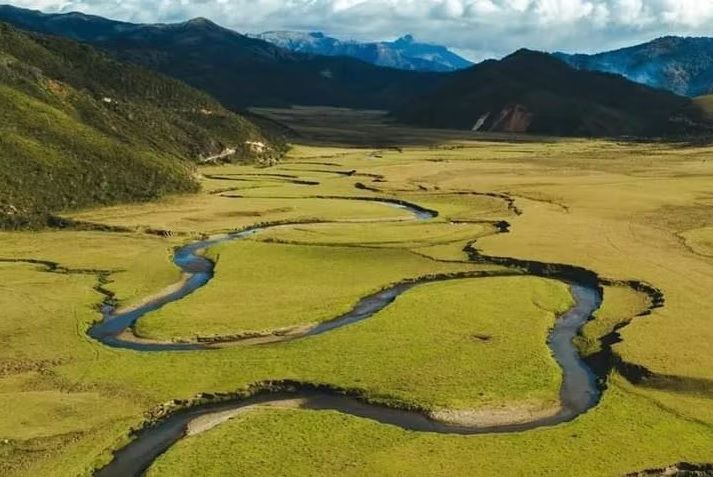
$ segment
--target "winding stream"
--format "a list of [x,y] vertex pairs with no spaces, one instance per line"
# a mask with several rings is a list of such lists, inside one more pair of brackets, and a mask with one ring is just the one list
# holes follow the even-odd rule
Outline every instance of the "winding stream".
[[[89,329],[88,334],[108,346],[139,351],[189,351],[209,348],[208,344],[192,343],[154,343],[144,342],[134,337],[131,328],[141,317],[168,304],[182,299],[204,286],[214,277],[214,263],[200,255],[202,251],[222,243],[246,238],[273,228],[284,227],[291,225],[304,225],[304,221],[292,224],[280,224],[254,227],[240,231],[191,243],[177,249],[174,253],[173,262],[183,273],[184,278],[179,286],[167,293],[162,293],[146,300],[144,304],[124,311],[117,311],[113,306],[105,305],[102,313],[104,318]],[[436,276],[413,283],[401,283],[361,299],[351,311],[337,318],[321,324],[298,337],[314,336],[368,318],[390,304],[399,295],[419,284],[443,280],[447,277]],[[438,216],[437,212],[398,200],[364,198],[360,199],[346,198],[343,200],[359,200],[367,202],[374,202],[390,207],[408,211],[418,220],[429,220]],[[293,336],[284,340],[297,338]]]
[[[112,461],[94,475],[103,477],[116,476],[140,476],[155,459],[186,435],[188,428],[199,419],[212,416],[216,419],[256,405],[298,406],[305,409],[330,409],[415,431],[468,435],[473,434],[517,432],[558,424],[572,420],[597,404],[601,395],[595,375],[581,359],[572,340],[601,304],[601,291],[596,287],[568,282],[575,305],[557,319],[548,339],[548,344],[563,373],[563,380],[560,392],[560,408],[552,415],[534,419],[523,423],[486,427],[449,424],[431,419],[424,413],[396,409],[370,404],[344,393],[300,383],[293,383],[258,392],[249,398],[198,406],[172,414],[156,424],[140,432],[132,442],[116,452]],[[208,283],[213,276],[214,264],[200,255],[201,251],[227,241],[243,239],[273,227],[284,227],[289,223],[253,228],[219,237],[193,243],[177,249],[173,261],[184,273],[184,280],[176,289],[148,300],[141,306],[122,312],[106,305],[103,320],[90,328],[89,335],[109,346],[140,351],[183,351],[210,350],[209,345],[200,343],[146,343],[131,339],[130,329],[139,318],[168,304],[182,299]],[[399,296],[418,286],[438,281],[472,278],[479,275],[466,273],[456,276],[430,276],[411,282],[403,282],[362,299],[348,313],[313,328],[298,336],[285,336],[284,341],[322,334],[368,318],[387,307]],[[418,220],[428,220],[436,217],[437,213],[406,202],[374,199],[364,199],[407,210]]]

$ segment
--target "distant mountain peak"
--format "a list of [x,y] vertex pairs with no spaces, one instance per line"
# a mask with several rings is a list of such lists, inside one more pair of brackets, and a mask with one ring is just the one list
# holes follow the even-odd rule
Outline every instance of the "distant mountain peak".
[[187,21],[186,24],[193,25],[215,25],[215,23],[208,19],[204,17],[196,17]]
[[[524,48],[522,48],[503,58],[499,63],[516,65],[521,68],[538,68],[545,65],[550,65],[550,67],[566,67],[566,64],[560,59],[548,53]],[[489,61],[486,63],[490,63],[493,61]]]
[[416,43],[416,41],[413,35],[411,34],[407,34],[396,40],[396,43],[412,44]]
[[67,18],[75,18],[85,20],[90,20],[94,18],[94,17],[85,14],[80,12],[74,11],[65,14]]
[[525,48],[520,48],[514,52],[504,58],[532,57],[545,56],[550,56],[549,54],[538,51]]
[[214,29],[222,29],[222,27],[217,24],[209,19],[204,17],[197,17],[186,21],[183,25],[195,28]]
[[375,65],[407,70],[444,72],[462,69],[472,66],[471,62],[450,51],[444,46],[430,44],[418,43],[412,34],[408,34],[392,42],[361,42],[353,40],[342,40],[328,36],[321,32],[277,31],[272,31],[256,35],[256,38],[267,41],[283,48],[297,52],[327,56],[350,56]]

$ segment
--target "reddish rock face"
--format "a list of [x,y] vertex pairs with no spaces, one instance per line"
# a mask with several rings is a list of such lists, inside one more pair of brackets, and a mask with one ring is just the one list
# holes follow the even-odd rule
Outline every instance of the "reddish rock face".
[[531,125],[534,116],[525,106],[517,104],[509,105],[502,109],[497,119],[495,120],[490,128],[490,131],[495,132],[522,133],[526,133]]

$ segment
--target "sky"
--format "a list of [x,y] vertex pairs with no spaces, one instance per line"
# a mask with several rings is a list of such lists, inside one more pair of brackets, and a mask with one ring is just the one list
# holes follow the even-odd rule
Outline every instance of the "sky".
[[666,35],[713,36],[713,0],[14,0],[9,0],[12,5],[50,12],[78,11],[133,22],[178,22],[197,17],[205,17],[223,26],[245,33],[257,33],[270,30],[292,30],[321,31],[341,39],[374,40],[388,40],[410,33],[418,40],[446,45],[474,61],[503,56],[521,47],[540,50],[590,53],[628,46]]

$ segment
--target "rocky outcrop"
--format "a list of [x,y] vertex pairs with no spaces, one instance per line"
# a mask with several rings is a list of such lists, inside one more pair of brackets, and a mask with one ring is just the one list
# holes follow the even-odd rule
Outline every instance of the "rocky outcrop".
[[526,106],[519,104],[509,105],[502,109],[500,113],[489,129],[492,132],[523,133],[527,133],[535,115],[530,112]]

